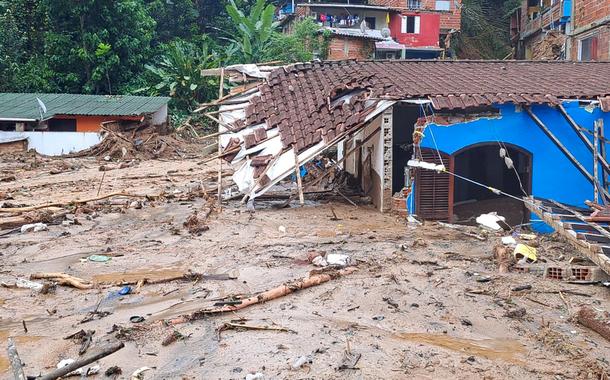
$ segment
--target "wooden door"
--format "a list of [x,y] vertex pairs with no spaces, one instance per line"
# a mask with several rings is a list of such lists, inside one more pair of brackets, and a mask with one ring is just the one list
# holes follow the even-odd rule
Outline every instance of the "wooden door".
[[[454,177],[446,173],[439,173],[433,170],[417,169],[415,178],[416,198],[416,214],[420,217],[426,220],[447,221],[451,221],[453,213],[453,201]],[[423,161],[437,164],[441,164],[438,153],[435,149],[423,148],[421,150]],[[453,171],[453,161],[451,156],[441,152],[442,163],[449,171]]]

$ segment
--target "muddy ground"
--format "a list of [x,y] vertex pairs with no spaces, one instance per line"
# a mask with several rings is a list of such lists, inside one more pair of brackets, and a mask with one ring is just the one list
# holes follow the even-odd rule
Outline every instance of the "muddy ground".
[[[396,216],[379,213],[366,204],[356,207],[338,200],[309,201],[305,207],[273,208],[270,202],[259,202],[254,213],[240,206],[238,200],[225,204],[221,213],[214,210],[206,224],[209,230],[190,234],[182,223],[195,211],[204,212],[208,204],[203,190],[215,189],[215,165],[203,163],[201,158],[133,162],[129,167],[102,172],[99,160],[94,158],[53,159],[22,156],[0,160],[0,201],[17,206],[81,199],[118,191],[159,196],[133,203],[134,199],[115,198],[74,208],[46,231],[22,233],[17,228],[0,230],[1,280],[8,284],[37,272],[63,272],[95,283],[93,288],[84,290],[59,285],[44,295],[29,289],[0,287],[0,344],[6,348],[7,338],[14,336],[27,376],[50,372],[60,360],[79,357],[80,342],[63,338],[82,329],[95,331],[89,351],[118,339],[125,342],[125,348],[99,361],[102,373],[113,366],[121,367],[119,378],[129,378],[137,368],[148,367],[144,379],[244,379],[248,374],[263,373],[266,379],[421,379],[472,378],[600,379],[610,372],[610,342],[575,322],[573,316],[582,304],[610,311],[610,291],[604,287],[575,285],[543,278],[534,272],[499,274],[491,252],[500,239],[492,235],[484,242],[432,223],[412,228]],[[230,313],[171,326],[168,321],[210,306],[220,299],[251,295],[306,276],[316,268],[306,260],[311,251],[349,254],[357,272],[266,303]],[[577,253],[565,243],[550,237],[540,238],[539,257],[566,261]],[[132,287],[132,294],[120,295],[121,281],[143,278],[160,280],[189,271],[211,275],[197,281],[178,280]],[[287,330],[229,330],[218,333],[219,327],[230,321]],[[12,378],[4,348],[0,353],[0,378]],[[360,360],[340,369],[346,351]],[[303,355],[308,363],[293,370],[290,364]],[[163,346],[165,337],[176,332],[182,338]],[[108,262],[89,261],[91,254],[111,257]],[[510,290],[527,283],[532,290],[514,291]],[[145,318],[142,323],[129,322],[134,315]]]

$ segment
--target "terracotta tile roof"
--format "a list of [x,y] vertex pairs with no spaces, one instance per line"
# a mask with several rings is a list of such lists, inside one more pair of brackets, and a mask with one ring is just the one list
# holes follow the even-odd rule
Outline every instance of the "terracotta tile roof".
[[[238,129],[266,122],[268,130],[278,127],[284,148],[295,144],[298,152],[323,140],[330,141],[338,134],[359,125],[380,99],[390,99],[429,98],[436,109],[466,108],[506,103],[529,104],[540,103],[557,104],[560,98],[578,98],[595,99],[610,95],[610,62],[595,62],[581,63],[567,62],[493,61],[336,61],[298,64],[272,71],[266,83],[259,87],[260,95],[252,99],[246,110],[246,119],[238,121],[234,126]],[[345,94],[355,95],[348,102],[338,99]]]

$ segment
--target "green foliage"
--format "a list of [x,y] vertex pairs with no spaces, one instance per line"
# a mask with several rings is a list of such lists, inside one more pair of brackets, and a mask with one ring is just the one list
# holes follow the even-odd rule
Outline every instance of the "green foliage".
[[197,104],[216,98],[218,91],[218,78],[202,75],[201,70],[222,66],[228,58],[221,56],[210,48],[208,43],[204,41],[198,45],[180,40],[168,44],[163,48],[164,53],[155,65],[145,65],[149,75],[149,81],[153,84],[138,91],[147,93],[151,95],[165,95],[173,97],[173,107],[192,110]]
[[175,39],[190,40],[200,33],[198,22],[199,12],[195,3],[193,0],[148,0],[146,6],[149,14],[156,22],[156,34],[154,40],[155,44],[166,43]]
[[327,52],[328,46],[324,43],[329,40],[320,33],[320,28],[312,18],[306,18],[295,23],[292,33],[286,34],[275,32],[272,35],[270,44],[265,55],[261,58],[265,61],[279,60],[285,62],[299,62],[310,61],[316,56],[322,56]]
[[462,28],[458,43],[458,56],[462,58],[479,59],[501,59],[510,54],[511,50],[509,37],[510,21],[510,17],[513,12],[521,4],[520,0],[464,0],[462,10]]
[[273,21],[275,7],[271,4],[267,4],[265,0],[257,0],[250,10],[248,16],[240,9],[234,0],[230,0],[229,4],[226,7],[226,11],[232,20],[238,36],[229,38],[240,50],[243,63],[254,63],[263,61],[271,44],[273,33],[277,26]]

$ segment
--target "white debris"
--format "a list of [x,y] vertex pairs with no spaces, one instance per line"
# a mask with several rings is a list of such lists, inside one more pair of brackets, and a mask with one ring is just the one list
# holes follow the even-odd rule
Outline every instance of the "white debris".
[[[75,361],[76,360],[68,358],[70,359],[65,359],[60,361],[57,365],[56,367],[59,369],[67,366],[70,365],[75,362]],[[83,375],[83,368],[79,368],[71,372],[66,375],[64,375],[64,377],[68,377],[72,376]]]
[[258,372],[254,374],[248,374],[246,375],[245,380],[264,380],[264,374]]
[[24,233],[32,231],[35,232],[45,231],[48,230],[48,226],[46,224],[42,223],[34,223],[32,224],[27,224],[22,226],[21,229],[21,233]]
[[409,167],[420,168],[441,172],[446,170],[445,166],[441,164],[437,164],[416,160],[409,160],[407,164]]
[[14,283],[10,282],[2,282],[1,285],[5,287],[11,288],[13,287],[25,289],[29,289],[33,290],[37,292],[41,292],[43,290],[44,286],[43,284],[25,279],[23,278],[17,278]]
[[306,364],[314,362],[312,357],[308,355],[309,356],[301,356],[294,360],[292,364],[291,365],[292,369],[294,369],[295,370],[300,368]]
[[518,235],[519,238],[525,240],[535,240],[537,236],[534,234],[526,234],[522,233]]
[[62,226],[66,227],[70,226],[74,224],[74,221],[72,220],[66,220],[62,221]]
[[312,264],[319,267],[324,267],[328,266],[328,263],[324,257],[320,256],[316,256],[312,261]]
[[499,216],[496,212],[491,212],[493,213],[483,214],[476,218],[476,222],[480,225],[489,229],[496,231],[502,230],[501,225],[497,223],[506,221],[503,216]]
[[106,161],[110,161],[111,160],[111,156],[108,155],[104,157],[105,162]]
[[351,262],[351,257],[345,254],[327,254],[326,256],[326,260],[329,265],[339,266],[343,267],[348,266]]
[[278,231],[281,233],[286,233],[287,230],[285,226],[281,225],[278,227]]
[[143,380],[144,378],[144,372],[151,370],[153,368],[147,367],[141,367],[132,373],[130,378],[132,379],[130,380]]
[[501,238],[503,244],[506,245],[512,246],[517,244],[516,240],[511,236],[506,236]]

